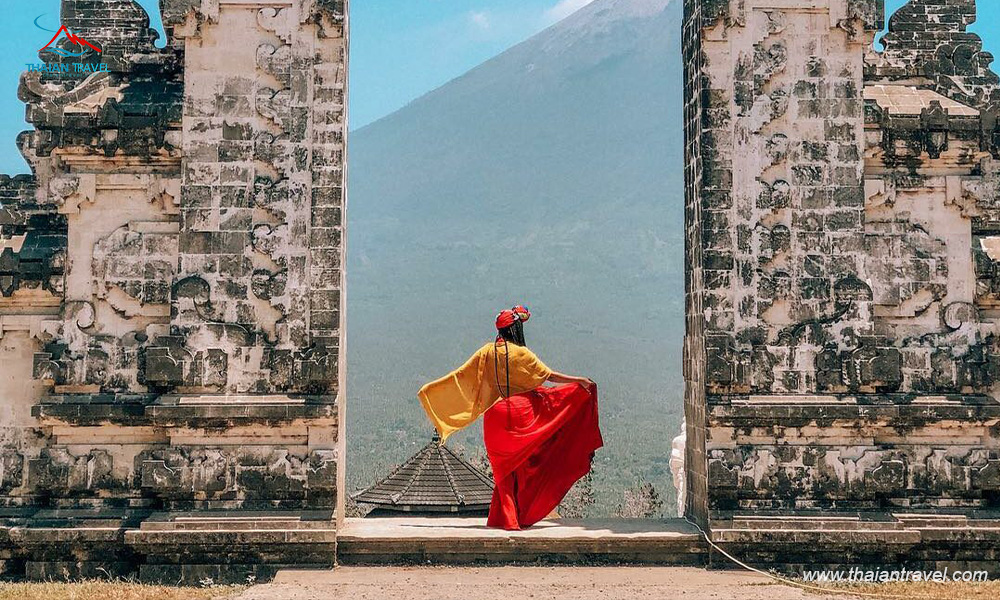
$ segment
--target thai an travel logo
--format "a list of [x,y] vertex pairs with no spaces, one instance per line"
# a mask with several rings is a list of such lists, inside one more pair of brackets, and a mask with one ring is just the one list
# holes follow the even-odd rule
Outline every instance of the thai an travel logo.
[[[61,23],[58,29],[47,28],[42,23],[44,14],[35,18],[34,23],[35,27],[42,31],[54,34],[48,42],[39,49],[39,53],[46,50],[67,59],[80,58],[96,53],[99,58],[104,51],[99,44],[88,41]],[[101,71],[108,71],[108,65],[103,62],[70,61],[66,62],[27,63],[28,70],[83,75]]]

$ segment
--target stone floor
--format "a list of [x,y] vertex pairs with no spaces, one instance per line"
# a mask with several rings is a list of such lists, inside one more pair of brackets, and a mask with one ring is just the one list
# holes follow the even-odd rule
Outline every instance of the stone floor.
[[704,563],[707,549],[698,530],[683,520],[581,520],[557,519],[544,521],[527,530],[513,532],[487,528],[484,518],[449,518],[399,517],[394,518],[348,519],[338,534],[338,562],[342,564],[427,563],[448,564],[522,563],[531,562],[554,563],[623,563],[677,565],[699,565]]
[[331,571],[282,571],[271,584],[254,587],[239,595],[236,600],[329,600],[345,598],[355,600],[526,600],[568,599],[579,600],[651,600],[656,599],[711,600],[816,600],[833,597],[828,595],[815,595],[773,582],[764,576],[728,571],[709,571],[697,568],[682,567],[437,567],[340,567]]

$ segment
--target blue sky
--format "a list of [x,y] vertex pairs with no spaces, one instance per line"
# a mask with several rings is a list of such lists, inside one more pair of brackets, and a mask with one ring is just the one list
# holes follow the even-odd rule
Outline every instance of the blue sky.
[[[351,128],[357,128],[382,117],[570,14],[592,0],[351,0]],[[26,128],[23,104],[15,97],[19,78],[26,62],[37,62],[37,51],[49,38],[32,24],[41,15],[40,24],[52,29],[58,29],[59,0],[33,0],[9,9],[0,23],[0,37],[4,52],[0,54],[0,173],[26,173],[27,168],[14,144],[15,135]],[[979,0],[980,17],[974,29],[985,39],[987,48],[1000,55],[1000,3],[994,0]],[[138,0],[153,17],[153,25],[162,32],[158,14],[158,0]],[[886,0],[889,13],[904,4],[906,0]]]

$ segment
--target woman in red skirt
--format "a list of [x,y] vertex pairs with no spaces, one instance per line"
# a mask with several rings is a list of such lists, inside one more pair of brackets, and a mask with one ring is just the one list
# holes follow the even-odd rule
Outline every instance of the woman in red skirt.
[[[523,325],[531,316],[523,305],[499,313],[496,320],[497,339],[481,348],[461,367],[447,376],[426,385],[418,392],[421,403],[440,434],[443,442],[452,434],[484,414],[484,434],[486,450],[493,470],[495,488],[487,523],[490,527],[517,530],[538,522],[556,508],[573,484],[589,471],[594,452],[603,445],[598,423],[596,384],[588,378],[565,375],[551,370],[525,345]],[[550,388],[546,383],[560,384]]]

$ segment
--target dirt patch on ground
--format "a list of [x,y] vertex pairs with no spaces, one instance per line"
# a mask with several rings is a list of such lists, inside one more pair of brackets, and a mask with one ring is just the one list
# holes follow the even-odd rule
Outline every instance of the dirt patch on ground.
[[550,599],[571,600],[656,599],[711,600],[733,599],[746,600],[809,600],[822,598],[829,600],[832,596],[810,594],[797,589],[773,583],[765,577],[734,572],[711,571],[695,568],[660,567],[490,567],[477,568],[457,567],[341,567],[332,571],[284,571],[270,584],[251,588],[238,596],[238,600],[318,600],[334,599],[367,600],[540,600]]
[[0,600],[391,600],[676,600],[831,600],[835,599],[994,600],[1000,596],[1000,583],[972,584],[894,584],[853,588],[861,597],[843,589],[832,593],[810,592],[777,583],[767,577],[735,571],[709,571],[697,568],[656,567],[341,567],[332,571],[282,571],[273,583],[248,588],[234,587],[191,588],[144,585],[124,582],[42,583],[0,583]]

